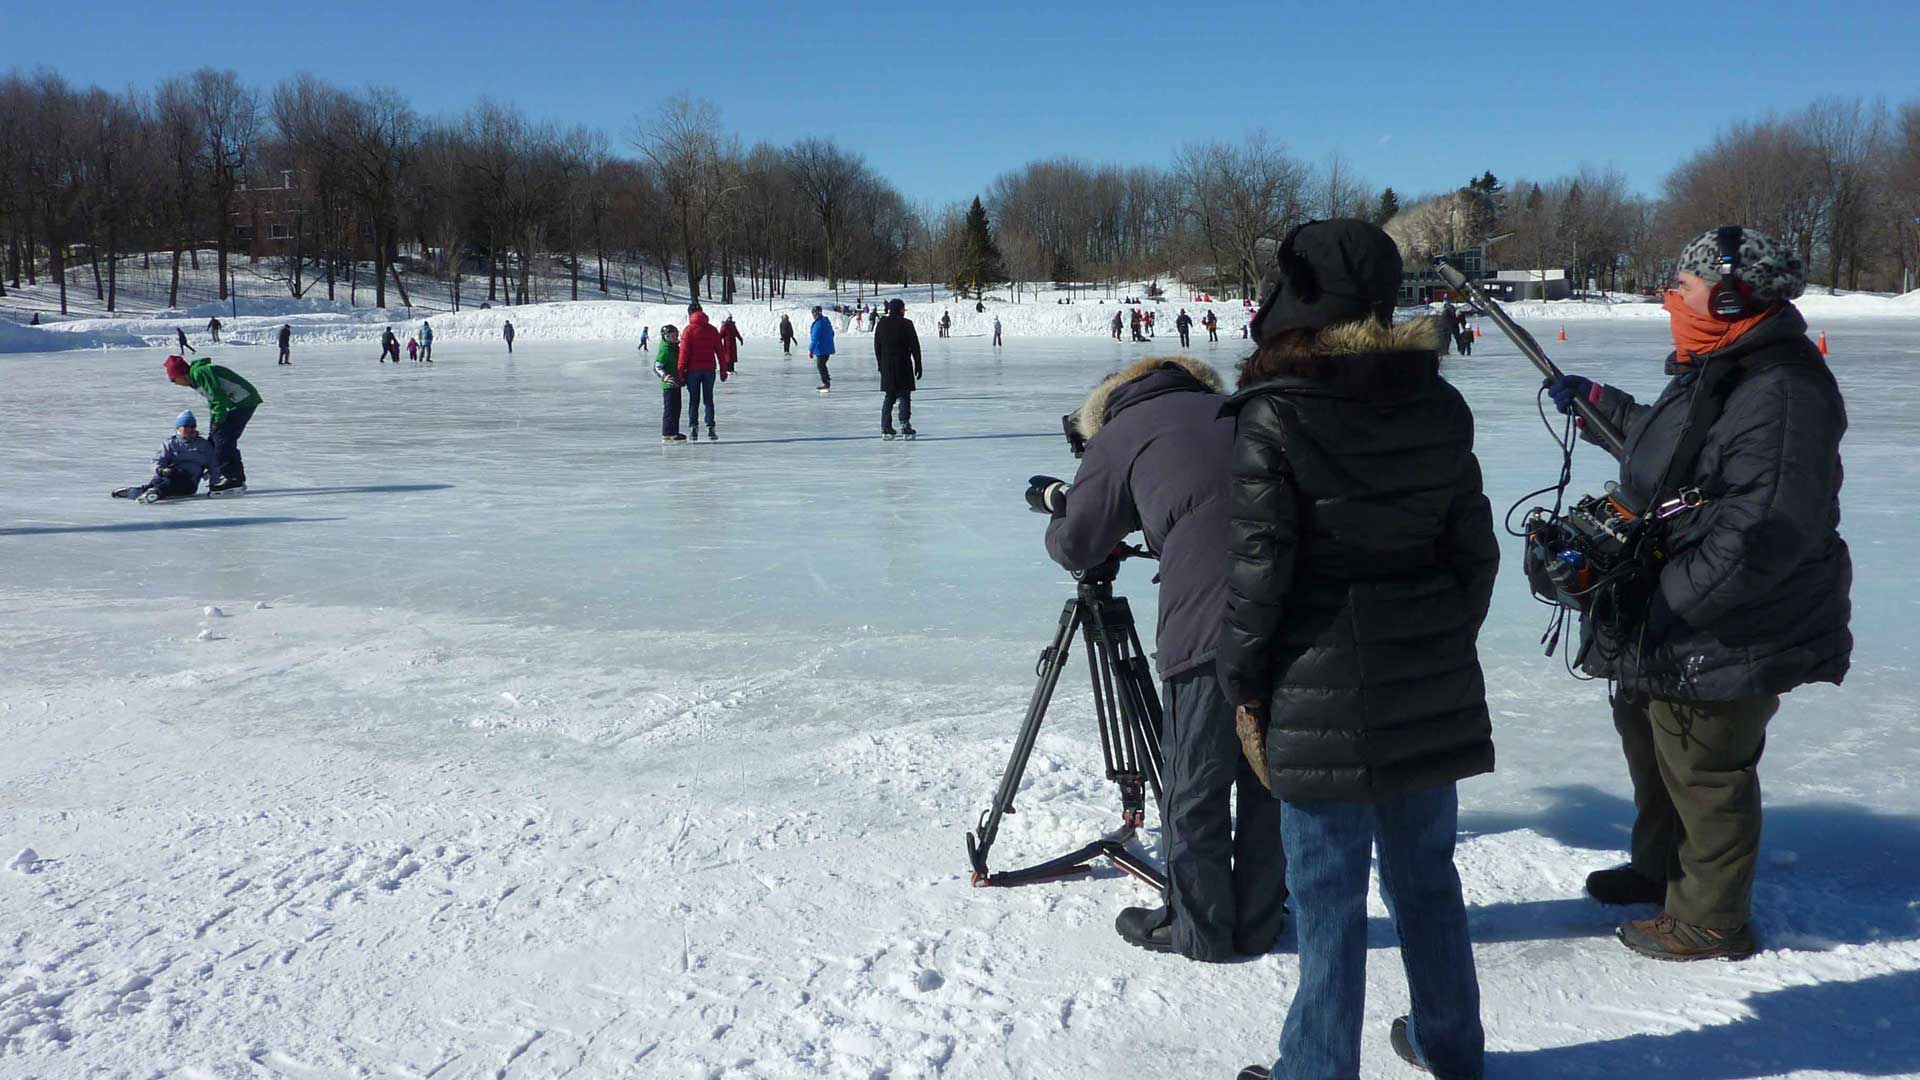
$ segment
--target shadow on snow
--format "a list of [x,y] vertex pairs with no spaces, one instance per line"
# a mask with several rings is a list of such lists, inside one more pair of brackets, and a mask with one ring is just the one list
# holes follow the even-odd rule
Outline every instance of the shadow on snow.
[[259,525],[345,520],[337,517],[262,516],[148,521],[93,525],[68,525],[0,527],[0,536],[19,536],[88,533],[115,533],[226,528]]

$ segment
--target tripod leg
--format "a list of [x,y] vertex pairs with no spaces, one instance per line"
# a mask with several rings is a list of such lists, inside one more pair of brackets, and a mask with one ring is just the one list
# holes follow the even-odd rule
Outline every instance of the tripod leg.
[[1084,620],[1084,607],[1077,597],[1064,605],[1054,641],[1043,654],[1038,670],[1038,679],[1007,767],[996,790],[992,805],[982,815],[976,831],[967,835],[968,849],[976,886],[985,883],[988,876],[987,855],[996,838],[1002,816],[1014,812],[1013,800],[1025,772],[1044,717],[1069,654],[1074,635]]

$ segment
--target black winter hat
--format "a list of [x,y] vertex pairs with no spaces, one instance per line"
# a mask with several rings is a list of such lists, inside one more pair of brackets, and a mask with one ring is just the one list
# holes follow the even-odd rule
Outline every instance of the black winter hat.
[[1371,315],[1384,325],[1389,324],[1399,291],[1403,265],[1397,245],[1382,229],[1359,219],[1336,219],[1304,223],[1290,232],[1279,248],[1276,271],[1278,282],[1267,296],[1253,319],[1253,337],[1263,344],[1284,331],[1304,328],[1317,329]]
[[696,300],[688,304],[687,310],[689,314],[703,311],[701,304]]
[[903,315],[905,308],[904,301],[898,298],[894,298],[886,301],[886,309],[888,314],[896,316]]

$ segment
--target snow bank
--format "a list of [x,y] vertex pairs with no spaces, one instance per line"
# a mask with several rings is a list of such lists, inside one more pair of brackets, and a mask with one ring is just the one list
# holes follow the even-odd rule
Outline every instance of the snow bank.
[[[430,321],[438,339],[497,342],[504,322],[512,320],[518,338],[526,341],[637,342],[644,327],[656,339],[660,325],[685,325],[686,303],[601,299],[465,309],[456,313],[404,307],[371,308],[324,300],[277,297],[240,300],[237,306],[224,302],[141,315],[76,319],[42,327],[32,344],[0,345],[7,352],[98,347],[168,347],[174,344],[175,328],[183,329],[196,347],[207,346],[206,321],[217,316],[223,324],[223,346],[272,345],[282,324],[291,326],[296,347],[320,343],[375,342],[389,325],[404,340],[419,333],[420,322]],[[1193,339],[1206,340],[1198,321],[1210,309],[1218,316],[1222,341],[1237,340],[1252,311],[1239,301],[1196,302],[1178,298],[1193,295],[1176,287],[1168,300],[1136,305],[1105,297],[1048,290],[1013,301],[1005,291],[989,297],[978,312],[973,300],[953,300],[922,285],[863,295],[858,302],[870,304],[900,297],[923,337],[932,339],[942,313],[951,316],[954,338],[989,337],[997,316],[1007,338],[1106,337],[1113,317],[1136,309],[1156,314],[1156,340],[1178,340],[1173,323],[1182,308],[1195,320]],[[842,353],[858,350],[872,323],[830,312],[835,296],[817,282],[794,288],[789,297],[770,306],[765,301],[704,304],[716,324],[730,314],[747,341],[773,341],[781,314],[789,317],[804,343],[813,304],[829,309]],[[1665,319],[1658,303],[1637,296],[1606,300],[1523,302],[1503,306],[1514,318],[1548,323],[1600,319]],[[1811,293],[1798,303],[1811,321],[1839,318],[1920,316],[1920,292],[1904,297],[1857,293],[1837,295]],[[1117,296],[1145,296],[1146,282],[1116,287]],[[854,306],[855,298],[843,290],[840,301]],[[1432,305],[1406,313],[1438,311]]]
[[78,330],[67,329],[73,324],[60,324],[56,326],[26,326],[0,320],[0,353],[34,353],[99,348],[135,348],[148,346],[147,340],[118,329]]

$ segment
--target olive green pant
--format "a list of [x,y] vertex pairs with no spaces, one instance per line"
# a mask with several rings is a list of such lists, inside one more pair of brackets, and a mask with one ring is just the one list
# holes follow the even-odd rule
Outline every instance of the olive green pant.
[[1622,693],[1614,700],[1614,721],[1621,738],[1634,791],[1636,815],[1631,838],[1632,868],[1649,879],[1667,882],[1665,912],[1682,922],[1717,930],[1735,930],[1748,924],[1762,822],[1761,794],[1757,766],[1764,750],[1766,725],[1779,707],[1778,695],[1709,703],[1672,702]]

